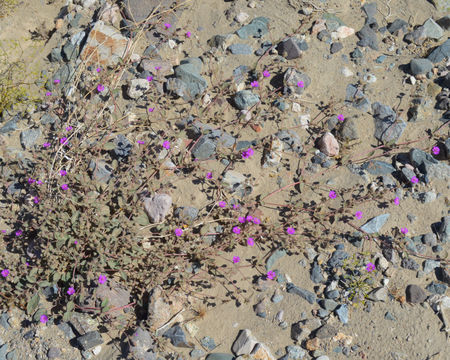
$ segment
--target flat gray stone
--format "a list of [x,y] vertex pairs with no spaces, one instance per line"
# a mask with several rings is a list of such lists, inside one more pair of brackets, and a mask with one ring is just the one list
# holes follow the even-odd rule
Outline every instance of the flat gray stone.
[[424,290],[418,286],[413,284],[406,286],[406,300],[411,303],[421,303],[425,301],[427,297],[427,296]]
[[433,39],[438,40],[443,36],[444,32],[442,28],[431,18],[428,18],[423,25],[427,37]]
[[247,39],[250,37],[256,38],[260,38],[268,33],[268,27],[269,19],[265,17],[258,17],[253,19],[251,23],[240,28],[236,33],[241,39]]
[[388,214],[383,214],[375,217],[370,220],[361,227],[362,228],[360,229],[369,234],[378,233],[386,222],[390,216],[389,212]]
[[101,334],[97,331],[89,331],[84,335],[77,338],[77,341],[79,345],[84,349],[82,350],[88,350],[96,346],[103,344],[103,340]]
[[410,65],[411,73],[414,75],[425,74],[430,71],[433,67],[433,63],[430,60],[421,58],[411,59]]
[[291,283],[287,283],[287,284],[286,288],[288,293],[292,293],[298,295],[307,301],[311,304],[314,304],[316,300],[316,295],[313,293],[305,289],[300,288],[296,286]]
[[238,92],[237,92],[234,98],[234,102],[236,106],[239,110],[246,110],[256,104],[260,101],[259,95],[253,93],[249,90],[242,90]]
[[243,329],[239,334],[232,346],[232,352],[237,356],[243,355],[247,355],[251,353],[257,343],[256,339],[252,336],[251,331],[247,329]]
[[252,47],[246,44],[233,44],[229,46],[228,49],[234,55],[251,55],[253,51]]
[[382,161],[376,160],[371,160],[361,165],[361,169],[365,170],[371,174],[377,176],[391,174],[397,170],[392,166],[392,165]]
[[450,58],[450,39],[447,39],[444,43],[434,49],[427,58],[429,60],[435,64],[440,62],[446,58]]
[[24,149],[29,149],[34,145],[35,145],[37,141],[41,135],[41,131],[39,127],[35,128],[32,128],[21,132],[20,137],[21,145],[22,145]]

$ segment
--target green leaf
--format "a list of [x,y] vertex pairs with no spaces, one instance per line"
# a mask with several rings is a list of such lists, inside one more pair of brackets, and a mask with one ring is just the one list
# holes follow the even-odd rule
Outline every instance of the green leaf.
[[108,142],[104,144],[103,149],[106,150],[112,150],[117,146],[112,142]]
[[52,281],[55,283],[59,281],[61,278],[61,274],[58,272],[54,272],[56,273],[53,273]]
[[150,224],[148,217],[146,214],[141,214],[135,218],[134,219],[134,220],[138,225],[145,226]]
[[27,281],[30,283],[34,283],[36,282],[36,278],[33,276],[31,276],[30,274],[26,276]]
[[47,287],[52,285],[50,282],[46,281],[41,281],[43,282],[39,283],[39,287]]
[[75,307],[75,303],[72,301],[71,301],[67,303],[67,307],[66,308],[67,312],[71,312],[74,308]]
[[37,292],[30,300],[27,305],[27,314],[30,315],[34,312],[37,307],[39,303],[39,295]]
[[112,260],[108,260],[107,262],[110,268],[112,269],[116,269],[117,263],[116,261]]
[[69,312],[64,313],[63,317],[63,321],[68,322],[70,320],[73,313],[68,311]]
[[108,305],[109,301],[109,299],[107,298],[103,300],[101,304],[101,307],[104,308]]
[[33,320],[37,322],[38,321],[40,321],[40,317],[45,314],[46,314],[46,310],[42,308],[41,308],[36,311],[36,312],[33,316]]
[[120,274],[122,278],[126,281],[128,280],[128,278],[126,274],[122,271],[120,271]]

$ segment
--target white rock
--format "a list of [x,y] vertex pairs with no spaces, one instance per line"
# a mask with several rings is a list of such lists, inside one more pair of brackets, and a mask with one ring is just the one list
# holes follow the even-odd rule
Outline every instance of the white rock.
[[130,57],[131,62],[140,62],[141,58],[141,56],[140,55],[136,53],[132,53]]
[[354,34],[355,32],[356,31],[352,28],[345,26],[341,26],[337,28],[336,33],[337,33],[338,39],[343,39]]
[[102,347],[103,346],[99,345],[97,346],[92,349],[92,353],[96,356],[101,352],[102,348]]
[[245,22],[249,17],[249,15],[248,14],[244,12],[240,12],[239,14],[235,16],[234,20],[241,24]]
[[377,81],[377,77],[376,79],[375,75],[371,74],[366,74],[365,76],[364,74],[363,80],[368,83],[373,83]]
[[309,127],[310,118],[310,114],[304,114],[299,116],[299,120],[300,124],[303,129],[308,129]]
[[173,49],[177,46],[176,42],[172,39],[169,39],[168,42],[169,47],[172,49]]
[[248,5],[248,7],[253,8],[257,7],[256,6],[256,2],[255,1],[251,1]]
[[345,77],[349,77],[354,75],[352,71],[348,68],[347,67],[343,67],[341,70],[341,72]]
[[270,151],[266,153],[263,168],[271,167],[275,167],[279,165],[281,161],[283,149],[284,146],[282,141],[277,137],[276,136],[272,136],[271,146]]
[[142,96],[149,88],[150,87],[149,82],[147,79],[132,79],[129,84],[127,94],[130,98],[135,99],[136,99]]
[[169,195],[165,194],[156,194],[149,198],[144,198],[144,207],[147,214],[152,222],[155,223],[161,222],[166,217],[170,210],[172,205],[172,199]]
[[297,113],[301,112],[301,108],[300,104],[299,104],[295,102],[293,102],[292,107],[292,111],[296,112]]
[[205,94],[203,97],[202,102],[202,106],[204,107],[208,106],[211,102],[211,96],[209,94]]

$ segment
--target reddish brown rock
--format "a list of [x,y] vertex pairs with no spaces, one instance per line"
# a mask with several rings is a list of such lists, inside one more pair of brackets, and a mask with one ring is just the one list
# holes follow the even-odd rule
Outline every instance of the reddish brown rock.
[[321,152],[328,156],[329,156],[333,157],[338,155],[339,153],[339,144],[338,142],[333,135],[329,132],[326,132],[319,141],[318,145]]

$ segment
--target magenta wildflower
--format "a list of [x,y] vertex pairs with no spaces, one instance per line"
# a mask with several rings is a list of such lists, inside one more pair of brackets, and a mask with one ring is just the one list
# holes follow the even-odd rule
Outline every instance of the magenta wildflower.
[[239,208],[239,204],[233,204],[233,209],[235,210]]
[[72,295],[75,293],[75,289],[72,287],[70,287],[67,292],[67,294]]
[[101,84],[100,83],[97,87],[98,92],[100,92],[104,91],[104,86]]
[[295,229],[291,227],[288,227],[286,231],[288,232],[286,233],[293,235],[295,233]]
[[40,180],[38,180],[37,183],[39,185],[41,185],[43,182]]
[[74,244],[77,244],[78,243],[77,240],[74,240]]
[[414,185],[415,184],[419,182],[419,179],[415,176],[414,175],[411,179],[411,181]]
[[242,152],[242,158],[246,159],[254,155],[254,150],[252,148],[248,148],[247,150]]
[[60,83],[60,79],[55,79],[54,82],[55,84]]
[[186,37],[189,38],[190,38],[191,34],[191,33],[189,30],[186,34]]
[[52,92],[48,91],[48,93],[47,91],[45,95],[47,96],[51,96],[52,94]]
[[100,275],[98,280],[100,284],[101,284],[105,283],[106,279],[106,275]]
[[63,176],[67,175],[67,172],[64,170],[60,170],[60,175]]
[[336,198],[336,194],[335,191],[331,190],[329,193],[329,198],[334,199]]
[[274,279],[276,275],[275,272],[271,271],[268,271],[267,274],[267,278],[271,280],[272,280]]
[[72,126],[68,126],[67,128],[66,126],[66,131],[69,131],[73,129],[73,127]]
[[394,204],[397,205],[399,205],[400,200],[399,197],[396,197],[394,200]]
[[183,234],[183,230],[180,228],[176,228],[175,231],[175,235],[177,236],[181,236]]
[[169,29],[171,26],[171,24],[170,23],[166,23],[163,25],[167,28],[165,29]]
[[212,172],[208,172],[206,176],[207,179],[212,179]]
[[375,265],[373,263],[369,262],[366,266],[366,270],[369,272],[373,271],[374,269],[375,271]]
[[401,233],[406,235],[408,233],[408,229],[406,228],[401,228]]
[[270,77],[270,75],[269,71],[265,70],[264,72],[263,70],[263,76],[266,77]]
[[254,239],[250,237],[247,239],[247,244],[250,246],[254,246]]
[[29,185],[30,184],[31,184],[35,182],[37,180],[30,178],[28,180]]
[[3,269],[5,270],[2,270],[1,275],[6,278],[9,274],[11,272],[7,269]]
[[52,144],[48,143],[45,143],[44,142],[43,147],[48,147]]
[[68,138],[64,137],[60,139],[60,143],[62,144],[66,144],[67,143],[67,139]]
[[153,80],[153,76],[148,76],[147,79],[149,82]]
[[254,218],[253,221],[254,224],[259,225],[261,222],[259,218]]
[[148,110],[149,112],[153,112],[155,108],[149,108]]
[[68,185],[66,184],[62,184],[64,185],[61,185],[62,190],[67,190],[68,189]]
[[161,66],[155,66],[155,70],[160,70]]
[[238,220],[240,223],[245,223],[245,217],[239,217]]
[[39,203],[39,201],[38,197],[34,197],[34,203],[37,203],[35,204]]
[[40,320],[41,322],[45,324],[48,320],[48,317],[45,315],[41,315]]
[[21,230],[17,230],[19,231],[16,231],[15,235],[18,237],[22,235],[23,233],[23,231]]
[[145,142],[146,141],[138,140],[136,141],[140,144],[144,144]]
[[233,259],[233,263],[238,263],[240,261],[240,257],[238,256],[234,256]]
[[2,233],[6,233],[6,230],[1,230]]
[[298,81],[297,84],[297,86],[303,88],[304,86],[304,82],[302,81]]
[[440,151],[439,147],[435,146],[432,148],[432,152],[434,155],[438,155],[440,152]]
[[233,227],[233,233],[238,234],[240,234],[241,230],[240,228],[236,226],[237,227]]
[[340,122],[344,121],[344,116],[341,114],[340,113],[337,117],[339,121],[342,121]]
[[258,87],[259,85],[258,81],[253,81],[252,83],[251,81],[251,86],[254,87]]
[[361,219],[362,217],[362,212],[361,211],[357,211],[355,214],[355,216],[357,219]]
[[95,70],[99,73],[101,70],[101,68],[98,68]]
[[25,266],[29,266],[29,263],[28,262],[24,263],[27,265]]
[[163,147],[168,150],[169,148],[170,150],[170,142],[168,141],[164,141],[163,143]]
[[219,201],[218,206],[222,208],[225,208],[226,206],[226,202],[224,201]]

